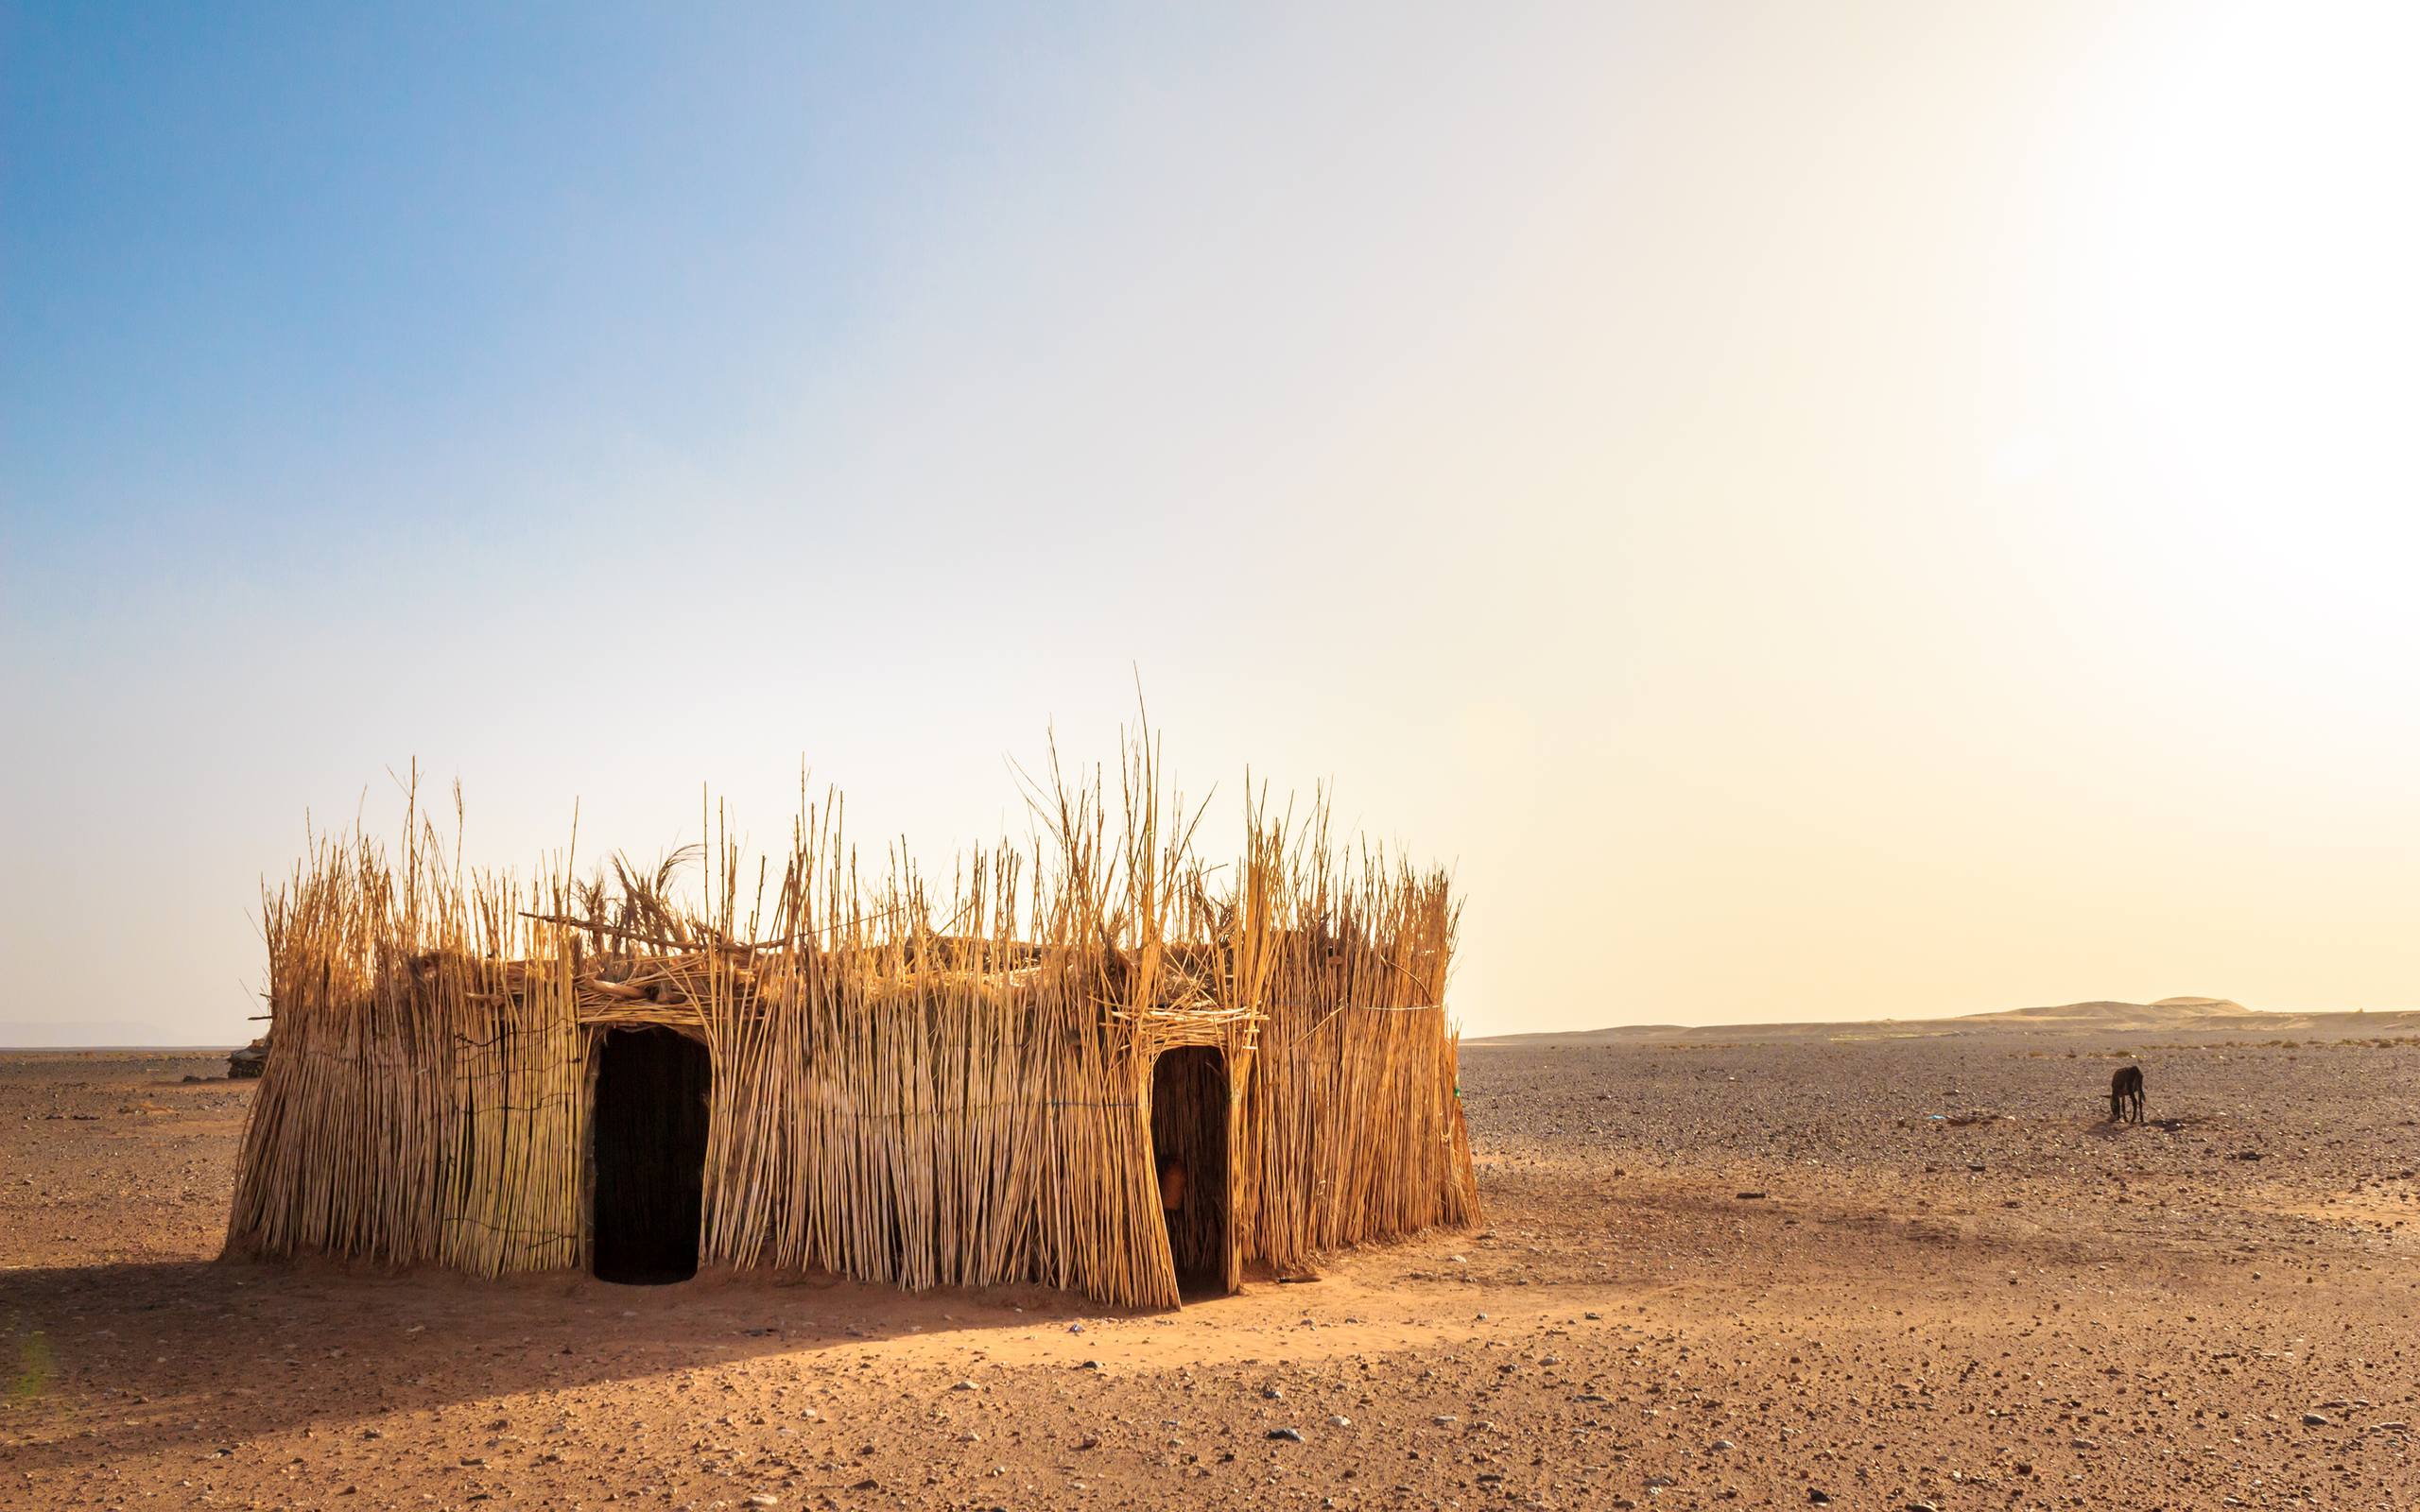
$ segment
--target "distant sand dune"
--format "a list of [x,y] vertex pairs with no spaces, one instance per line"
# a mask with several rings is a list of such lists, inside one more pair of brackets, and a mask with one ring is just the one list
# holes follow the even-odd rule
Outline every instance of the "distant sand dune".
[[42,1021],[0,1020],[0,1049],[147,1048],[191,1044],[195,1037],[190,1029],[182,1032],[162,1025],[128,1020],[72,1020]]
[[1465,1040],[1466,1044],[1632,1042],[1642,1040],[1717,1040],[1725,1042],[1815,1038],[1841,1039],[1937,1038],[1984,1034],[2208,1035],[2261,1039],[2292,1037],[2344,1038],[2420,1034],[2420,1010],[2308,1013],[2256,1011],[2226,997],[2177,996],[2142,1004],[2105,1000],[1994,1011],[1933,1020],[1791,1022],[1687,1026],[1666,1024],[1606,1027],[1593,1030],[1502,1036]]

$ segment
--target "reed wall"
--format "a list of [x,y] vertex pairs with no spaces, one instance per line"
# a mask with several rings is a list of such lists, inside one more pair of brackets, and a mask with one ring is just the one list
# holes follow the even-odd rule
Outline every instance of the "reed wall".
[[1123,771],[1119,804],[1059,782],[1039,801],[1044,839],[967,856],[943,899],[903,859],[868,883],[838,830],[837,803],[803,806],[787,856],[748,865],[726,836],[697,863],[696,897],[677,902],[678,864],[644,873],[621,860],[579,882],[569,850],[530,882],[469,871],[417,812],[396,856],[361,835],[322,842],[264,902],[273,1048],[246,1131],[229,1236],[231,1253],[268,1257],[320,1253],[392,1265],[437,1263],[484,1274],[584,1265],[589,1256],[588,1108],[595,1041],[619,1025],[662,1024],[704,1040],[714,1068],[700,1259],[713,1266],[826,1269],[906,1288],[1040,1281],[1120,1305],[1173,1306],[1177,1287],[1154,1167],[1150,1098],[1154,1058],[1173,1045],[1214,1045],[1226,1058],[1228,1172],[1197,1187],[1220,1204],[1228,1285],[1254,1263],[1299,1269],[1322,1250],[1476,1219],[1477,1201],[1444,997],[1458,904],[1444,875],[1329,847],[1320,813],[1295,826],[1249,809],[1240,855],[1214,869],[1195,854],[1194,831],[1138,756]]

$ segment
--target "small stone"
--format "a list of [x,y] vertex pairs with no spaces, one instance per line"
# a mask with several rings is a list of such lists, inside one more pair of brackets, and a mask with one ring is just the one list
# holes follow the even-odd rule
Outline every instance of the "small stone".
[[963,1392],[971,1392],[979,1389],[971,1380],[961,1380],[951,1387],[951,1391]]
[[1807,1493],[1807,1500],[1810,1503],[1819,1504],[1828,1504],[1832,1499],[1828,1494],[1819,1488],[1809,1487]]
[[1431,1421],[1433,1425],[1443,1427],[1453,1427],[1458,1425],[1460,1419],[1454,1416],[1444,1415],[1432,1416]]
[[1273,1384],[1264,1386],[1261,1394],[1264,1399],[1272,1400],[1283,1400],[1284,1394],[1280,1386]]
[[780,1505],[780,1500],[777,1496],[767,1493],[754,1493],[745,1498],[743,1503],[745,1506],[755,1508],[770,1508]]
[[1717,1452],[1728,1452],[1737,1448],[1734,1442],[1726,1438],[1719,1438],[1713,1442],[1710,1448]]
[[1271,1440],[1304,1443],[1304,1436],[1298,1430],[1291,1427],[1284,1427],[1269,1431],[1266,1436]]
[[1333,1415],[1327,1419],[1328,1425],[1334,1428],[1345,1428],[1351,1426],[1352,1418],[1342,1415]]
[[2326,1414],[2313,1410],[2305,1412],[2300,1418],[2304,1426],[2329,1426],[2334,1421]]

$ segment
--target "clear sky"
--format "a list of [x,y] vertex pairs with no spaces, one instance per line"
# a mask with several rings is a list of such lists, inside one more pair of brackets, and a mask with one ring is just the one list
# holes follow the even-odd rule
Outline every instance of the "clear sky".
[[2226,994],[2261,1007],[2420,1006],[2420,299],[2411,8],[2208,4],[1138,7],[107,7],[0,3],[0,922],[9,971],[0,1039],[234,1040],[260,984],[256,886],[297,855],[306,816],[395,828],[391,766],[463,780],[475,858],[523,863],[566,837],[649,855],[695,836],[701,782],[769,842],[785,834],[802,757],[846,792],[860,838],[905,833],[925,851],[1024,828],[1005,758],[1113,753],[1138,666],[1178,774],[1230,813],[1246,762],[1284,788],[1334,780],[1344,817],[1455,867],[1470,896],[1454,998],[1468,1030],[1951,1013],[2097,997]]

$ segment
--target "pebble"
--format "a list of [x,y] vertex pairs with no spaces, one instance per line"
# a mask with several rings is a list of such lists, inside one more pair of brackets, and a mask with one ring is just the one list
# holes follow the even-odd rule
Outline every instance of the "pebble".
[[1283,1427],[1268,1431],[1268,1439],[1299,1443],[1305,1441],[1304,1436],[1298,1430],[1291,1427]]

